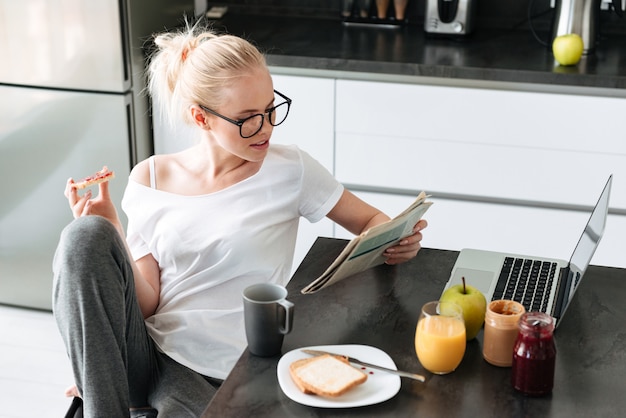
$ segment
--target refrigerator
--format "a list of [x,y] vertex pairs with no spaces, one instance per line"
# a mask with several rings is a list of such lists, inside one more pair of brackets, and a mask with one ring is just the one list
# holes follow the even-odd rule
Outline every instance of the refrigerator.
[[120,203],[130,170],[138,162],[153,153],[152,129],[143,73],[151,33],[183,25],[185,15],[193,17],[195,13],[195,0],[0,0],[0,304],[51,310],[52,260],[61,230],[72,220],[71,210],[63,192],[68,178],[81,179],[106,165],[117,174],[109,186],[121,216]]

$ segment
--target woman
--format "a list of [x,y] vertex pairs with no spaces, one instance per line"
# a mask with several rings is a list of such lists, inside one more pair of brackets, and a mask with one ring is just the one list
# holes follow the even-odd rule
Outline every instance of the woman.
[[[195,146],[176,154],[154,156],[138,164],[132,171],[122,203],[129,220],[126,235],[109,195],[107,182],[100,185],[97,198],[89,191],[80,196],[69,179],[65,191],[75,219],[63,232],[55,258],[54,312],[71,359],[77,386],[68,393],[83,396],[85,416],[129,416],[157,416],[174,417],[199,416],[246,346],[240,293],[249,284],[263,281],[284,284],[288,281],[294,252],[298,221],[302,215],[314,223],[326,216],[356,234],[390,219],[343,188],[321,165],[295,146],[270,145],[271,131],[287,117],[291,101],[284,93],[276,92],[263,55],[247,41],[230,35],[219,36],[196,26],[181,32],[161,34],[154,39],[158,48],[151,61],[148,72],[150,93],[173,123],[180,119],[196,127],[201,140]],[[387,264],[406,262],[418,253],[424,221],[417,223],[414,234],[386,252]]]

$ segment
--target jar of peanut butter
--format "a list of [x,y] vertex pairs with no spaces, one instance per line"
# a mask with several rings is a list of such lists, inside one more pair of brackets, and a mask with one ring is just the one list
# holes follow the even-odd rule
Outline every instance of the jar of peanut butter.
[[518,335],[518,324],[521,317],[525,312],[525,308],[518,302],[507,300],[497,300],[491,302],[488,306],[486,311],[484,327],[483,350],[483,356],[486,361],[496,366],[503,367],[511,367],[513,358],[513,347]]

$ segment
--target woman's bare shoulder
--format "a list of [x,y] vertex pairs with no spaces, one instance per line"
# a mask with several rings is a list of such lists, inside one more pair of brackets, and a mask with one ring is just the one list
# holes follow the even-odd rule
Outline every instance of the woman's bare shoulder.
[[[147,159],[142,161],[135,165],[131,171],[130,175],[130,179],[136,182],[145,186],[150,186],[150,174],[149,159]],[[155,158],[154,157],[149,158]]]
[[177,173],[180,167],[184,167],[185,156],[186,152],[178,152],[180,153],[155,155],[138,163],[132,170],[130,176],[131,180],[148,187],[151,186],[150,178],[151,176],[150,159],[153,159],[154,167],[153,166],[157,188],[160,189],[167,184],[171,182],[173,173]]

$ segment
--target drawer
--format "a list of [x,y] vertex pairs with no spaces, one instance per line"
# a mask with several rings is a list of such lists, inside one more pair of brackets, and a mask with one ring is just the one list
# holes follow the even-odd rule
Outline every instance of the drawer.
[[610,173],[615,174],[610,207],[626,210],[626,156],[613,154],[520,147],[507,147],[488,144],[439,141],[411,138],[338,133],[336,139],[336,176],[342,183],[366,186],[381,190],[403,189],[490,200],[512,203],[527,204],[534,202],[555,206],[576,205],[590,206],[595,203]]
[[626,99],[620,98],[453,87],[433,86],[393,83],[337,80],[337,111],[336,132],[341,133],[352,133],[373,136],[416,138],[425,140],[488,144],[524,148],[554,149],[585,152],[609,153],[626,155],[626,131],[621,123],[626,114]]

